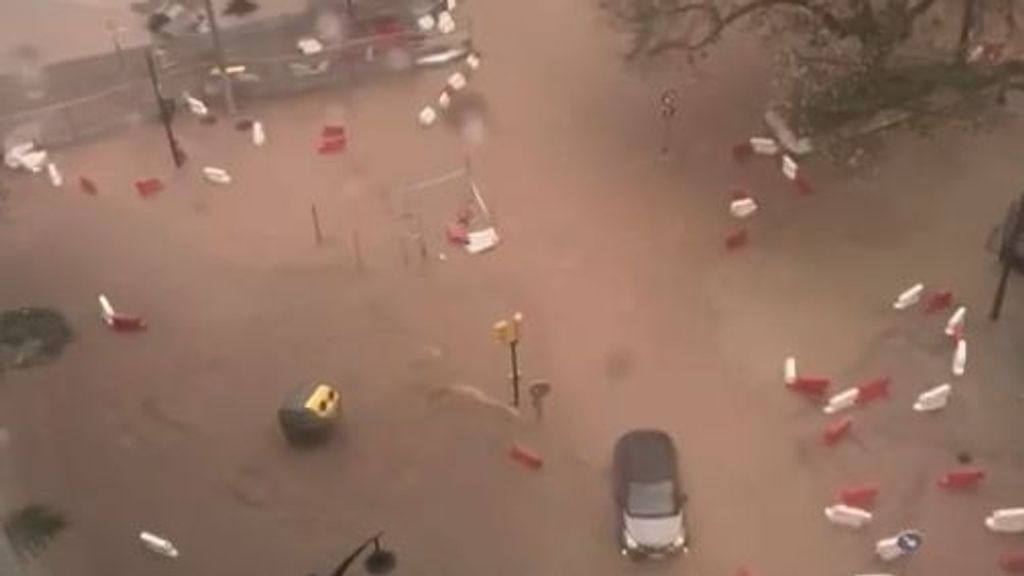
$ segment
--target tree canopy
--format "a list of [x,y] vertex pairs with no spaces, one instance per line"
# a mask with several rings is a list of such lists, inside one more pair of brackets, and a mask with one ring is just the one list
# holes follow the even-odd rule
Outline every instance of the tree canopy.
[[690,58],[704,55],[733,28],[744,23],[773,43],[779,51],[781,97],[791,121],[800,132],[814,136],[861,135],[895,123],[920,121],[923,125],[950,119],[971,119],[1005,101],[1008,91],[1024,89],[1024,53],[1015,47],[1018,11],[1024,6],[1024,0],[600,0],[605,10],[628,32],[631,43],[628,58],[665,57],[682,54]]

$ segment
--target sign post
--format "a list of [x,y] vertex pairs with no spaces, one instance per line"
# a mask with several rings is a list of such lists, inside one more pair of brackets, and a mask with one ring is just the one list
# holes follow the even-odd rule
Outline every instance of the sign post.
[[518,366],[518,354],[517,349],[519,341],[520,326],[524,317],[520,312],[516,312],[513,316],[511,320],[500,320],[493,325],[493,334],[498,342],[509,346],[511,366],[512,371],[511,375],[512,387],[512,405],[517,408],[519,407],[520,397],[519,382],[520,378]]

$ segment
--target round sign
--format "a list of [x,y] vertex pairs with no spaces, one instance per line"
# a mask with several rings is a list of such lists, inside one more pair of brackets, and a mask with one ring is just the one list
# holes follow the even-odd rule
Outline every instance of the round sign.
[[896,543],[900,550],[907,553],[916,551],[923,543],[923,536],[920,532],[912,530],[908,530],[897,535]]

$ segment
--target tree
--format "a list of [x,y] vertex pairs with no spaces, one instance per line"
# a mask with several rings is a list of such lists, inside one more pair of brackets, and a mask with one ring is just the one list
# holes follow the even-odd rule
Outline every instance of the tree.
[[914,122],[923,127],[951,119],[973,119],[1005,101],[1009,90],[1024,90],[1024,59],[1014,49],[1018,12],[1024,0],[601,0],[602,6],[630,36],[629,59],[684,54],[690,59],[704,55],[735,26],[745,22],[774,44],[780,64],[777,72],[783,105],[797,131],[820,139],[827,136],[846,138],[863,135],[898,123]]
[[11,547],[19,556],[32,558],[42,552],[56,536],[66,528],[67,523],[62,513],[43,505],[33,504],[19,509],[6,518],[3,524],[5,536]]

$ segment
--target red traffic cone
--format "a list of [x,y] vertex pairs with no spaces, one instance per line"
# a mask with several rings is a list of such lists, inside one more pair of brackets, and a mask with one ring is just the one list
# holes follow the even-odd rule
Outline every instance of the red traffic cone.
[[339,125],[328,124],[323,127],[321,135],[323,139],[335,139],[340,138],[344,139],[346,136],[346,131],[343,126]]
[[732,153],[733,157],[737,162],[741,162],[747,160],[753,155],[754,151],[752,144],[748,141],[746,141],[733,146]]
[[1007,553],[1000,557],[999,563],[1002,569],[1007,572],[1014,573],[1024,573],[1024,552],[1017,552],[1015,553]]
[[957,490],[967,490],[975,488],[986,476],[985,471],[977,468],[961,468],[951,471],[945,474],[938,480],[937,484],[942,487],[952,491]]
[[950,306],[953,301],[953,295],[952,291],[944,291],[931,294],[926,301],[924,308],[924,313],[931,314],[942,310]]
[[823,432],[822,437],[823,443],[827,446],[833,445],[843,438],[848,435],[852,427],[852,420],[848,417],[828,425]]
[[877,487],[872,485],[861,485],[842,488],[839,494],[839,500],[844,504],[848,506],[864,509],[872,507],[877,497],[879,491]]
[[830,380],[826,378],[806,377],[799,377],[789,386],[792,390],[813,396],[821,396],[826,393],[830,385]]
[[543,465],[543,459],[538,453],[520,444],[517,443],[512,445],[509,451],[509,456],[514,460],[527,468],[535,470],[540,469]]
[[149,178],[147,179],[139,180],[135,182],[135,187],[138,193],[142,197],[150,197],[161,191],[163,188],[162,182],[156,178]]
[[889,377],[882,377],[870,381],[858,386],[859,393],[856,400],[857,404],[865,404],[876,399],[887,397],[889,385],[891,381]]
[[80,186],[83,192],[90,195],[94,196],[98,194],[98,189],[94,182],[90,179],[86,177],[82,176],[79,180]]
[[731,233],[726,237],[725,244],[727,250],[734,250],[744,246],[748,243],[749,239],[746,230],[738,230]]
[[319,145],[318,154],[325,155],[340,152],[346,148],[347,142],[344,136],[333,139],[325,140]]

